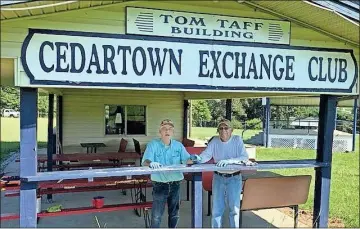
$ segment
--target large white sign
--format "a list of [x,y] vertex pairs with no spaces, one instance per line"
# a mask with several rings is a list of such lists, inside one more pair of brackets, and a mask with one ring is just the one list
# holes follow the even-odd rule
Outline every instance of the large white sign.
[[22,47],[22,64],[32,84],[87,86],[125,87],[136,88],[161,88],[181,90],[218,90],[231,91],[235,90],[256,91],[292,91],[351,93],[357,74],[357,66],[351,50],[342,50],[283,46],[255,47],[242,45],[236,42],[221,42],[217,44],[202,40],[197,43],[190,43],[185,39],[160,38],[145,36],[132,36],[113,34],[43,30],[31,30]]
[[161,36],[216,40],[223,40],[247,42],[285,44],[290,44],[290,22],[286,21],[246,18],[208,14],[183,12],[177,11],[150,9],[144,8],[126,7],[126,34]]

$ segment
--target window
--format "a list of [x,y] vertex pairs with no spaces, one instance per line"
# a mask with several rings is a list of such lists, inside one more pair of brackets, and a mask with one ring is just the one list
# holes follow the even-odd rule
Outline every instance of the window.
[[124,105],[105,105],[105,134],[108,135],[146,135],[146,106],[136,105],[126,106]]

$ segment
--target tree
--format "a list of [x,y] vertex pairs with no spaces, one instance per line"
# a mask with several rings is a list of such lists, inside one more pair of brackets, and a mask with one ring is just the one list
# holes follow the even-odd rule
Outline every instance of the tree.
[[[1,86],[1,101],[0,108],[3,109],[13,109],[19,111],[20,109],[20,92],[19,88],[13,87]],[[38,112],[40,116],[45,116],[48,112],[48,97],[47,95],[41,96],[39,94],[38,99]]]
[[210,121],[211,119],[211,115],[207,102],[204,100],[195,100],[193,101],[192,102],[192,109],[193,121],[193,125],[196,126],[196,123],[200,121]]
[[213,100],[207,100],[208,108],[212,117],[212,120],[218,120],[224,117],[225,117],[225,112],[226,114],[225,108],[226,104],[225,100],[215,99]]
[[263,108],[261,99],[245,99],[243,103],[243,107],[247,116],[247,119],[262,118],[263,116]]
[[247,117],[247,115],[244,108],[243,109],[243,104],[245,101],[246,100],[236,99],[232,99],[232,111],[233,119],[236,120],[241,121],[245,121]]
[[19,110],[19,108],[20,94],[18,89],[13,87],[7,87],[1,86],[1,109],[10,109]]

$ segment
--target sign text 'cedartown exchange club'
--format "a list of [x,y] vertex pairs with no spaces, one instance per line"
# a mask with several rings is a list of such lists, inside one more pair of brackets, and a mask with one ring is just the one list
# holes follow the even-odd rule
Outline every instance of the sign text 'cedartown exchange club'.
[[227,42],[214,43],[205,41],[189,43],[189,40],[177,40],[146,37],[78,32],[42,30],[30,30],[29,36],[25,40],[22,52],[22,63],[27,74],[31,79],[31,84],[47,84],[62,85],[123,87],[140,88],[170,88],[182,90],[196,89],[203,90],[246,90],[259,91],[266,90],[289,91],[328,92],[349,93],[354,85],[356,74],[356,63],[351,52],[347,50],[314,49],[310,48],[277,46],[263,47],[244,46],[240,44]]

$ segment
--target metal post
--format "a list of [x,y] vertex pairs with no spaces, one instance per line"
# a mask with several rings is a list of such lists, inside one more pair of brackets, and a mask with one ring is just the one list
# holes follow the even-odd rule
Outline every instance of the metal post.
[[[38,93],[36,88],[20,88],[20,177],[29,176],[33,176],[37,174],[37,117],[38,113],[37,105]],[[29,227],[33,228],[37,226],[37,199],[36,192],[37,184],[29,182],[21,181],[20,192],[20,227]]]
[[189,111],[189,104],[188,100],[184,100],[183,109],[183,138],[188,138],[188,127]]
[[[47,147],[47,170],[48,172],[53,171],[53,148],[52,144],[53,144],[53,123],[54,103],[54,94],[49,94],[48,99],[48,128]],[[47,200],[50,201],[52,200],[52,195],[50,194],[47,195]]]
[[57,110],[59,118],[59,123],[57,124],[58,128],[59,136],[59,143],[61,146],[62,148],[63,142],[63,96],[58,96],[58,100],[57,98],[58,104],[58,110]]
[[355,151],[356,138],[357,124],[357,118],[358,106],[357,108],[358,99],[356,99],[354,100],[353,115],[353,128],[352,135],[353,133],[352,146],[352,151]]
[[265,147],[268,148],[269,144],[269,135],[270,119],[270,98],[266,98],[265,113],[265,134],[264,132],[265,136]]
[[192,104],[191,100],[188,100],[189,104],[189,132],[188,130],[189,134],[189,137],[193,136],[192,135]]
[[336,96],[325,95],[321,95],[320,99],[319,122],[318,127],[317,150],[317,156],[316,160],[319,162],[324,162],[329,164],[329,166],[316,168],[315,177],[314,208],[313,215],[313,227],[322,228],[328,226],[329,206],[331,175],[332,150],[333,142],[333,136],[335,124],[335,120],[337,100]]
[[191,189],[192,189],[191,203],[192,225],[193,228],[202,228],[202,207],[203,203],[202,188],[202,173],[193,173],[193,177]]
[[232,99],[226,99],[226,119],[230,120],[231,122],[232,116]]

